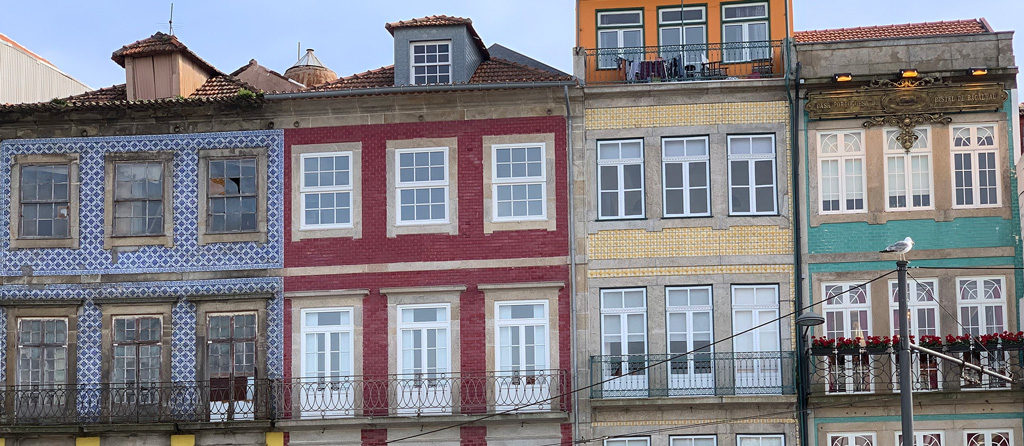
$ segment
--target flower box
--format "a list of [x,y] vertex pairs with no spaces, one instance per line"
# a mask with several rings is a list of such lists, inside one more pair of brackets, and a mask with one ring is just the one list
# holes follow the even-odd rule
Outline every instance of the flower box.
[[817,356],[827,356],[831,355],[835,352],[834,348],[830,347],[816,346],[812,346],[810,350],[811,354]]

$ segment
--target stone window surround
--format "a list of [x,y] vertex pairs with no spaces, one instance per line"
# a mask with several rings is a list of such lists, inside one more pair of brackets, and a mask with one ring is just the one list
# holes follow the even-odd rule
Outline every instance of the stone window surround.
[[[557,204],[556,183],[557,173],[555,166],[555,135],[551,133],[539,134],[492,135],[482,137],[483,157],[483,221],[484,233],[488,234],[499,231],[528,230],[540,229],[550,231],[557,231]],[[494,183],[493,179],[494,157],[494,146],[515,144],[533,145],[542,144],[544,149],[545,200],[546,212],[544,218],[534,218],[519,220],[494,220]]]
[[[951,125],[949,129],[950,143],[949,141],[950,155],[951,181],[950,185],[953,195],[952,208],[957,209],[972,209],[1001,207],[1005,206],[1005,198],[1002,192],[1002,180],[999,170],[1001,164],[1000,147],[998,143],[999,137],[995,134],[998,127],[996,123],[979,123],[970,125]],[[977,202],[973,204],[961,205],[956,204],[955,159],[955,154],[968,154],[974,166],[971,179],[973,183],[971,188],[972,194],[980,189],[980,175],[976,176],[973,173],[978,173],[978,160],[975,154],[994,152],[997,169],[996,180],[996,204],[981,204]],[[993,130],[994,145],[989,147],[979,146],[972,139],[970,147],[955,147],[954,140],[958,130],[967,129],[973,133],[979,128],[991,126]]]
[[[291,292],[284,295],[291,301],[291,322],[292,332],[285,335],[292,338],[290,357],[293,358],[290,365],[285,363],[285,367],[291,367],[291,376],[299,378],[303,377],[302,370],[303,355],[302,348],[303,329],[302,310],[311,310],[333,308],[346,308],[351,310],[352,314],[353,338],[353,376],[362,376],[363,355],[362,344],[363,334],[363,313],[362,309],[363,299],[370,292],[364,288],[356,290],[338,290]],[[353,397],[358,401],[362,397],[358,394]]]
[[[661,354],[668,351],[666,332],[666,289],[683,286],[711,286],[713,309],[712,313],[713,343],[733,334],[733,319],[732,290],[734,285],[766,285],[777,286],[779,299],[778,304],[779,315],[783,315],[792,311],[792,290],[789,284],[792,274],[788,272],[774,273],[754,273],[700,274],[684,276],[646,276],[591,279],[591,285],[587,295],[587,307],[578,309],[577,313],[585,312],[588,324],[593,327],[601,327],[601,290],[646,288],[647,336],[647,353],[652,354]],[[592,336],[580,349],[588,355],[601,355],[603,344],[600,336]],[[795,341],[782,320],[780,324],[781,349],[792,349]],[[714,352],[733,352],[733,342],[725,341],[713,345]]]
[[[854,214],[822,214],[816,200],[811,200],[808,224],[812,227],[830,223],[855,222],[866,222],[871,225],[882,224],[892,220],[906,220],[927,219],[937,221],[949,221],[962,217],[999,217],[1011,219],[1011,211],[1004,198],[1009,196],[1009,156],[1001,152],[1007,150],[1007,125],[1003,113],[999,119],[991,114],[953,114],[951,124],[930,126],[933,193],[933,209],[885,212],[882,200],[886,200],[883,178],[879,176],[866,176],[865,180],[867,212]],[[971,125],[994,125],[997,151],[999,195],[1002,205],[994,207],[974,208],[953,208],[952,166],[946,164],[952,160],[951,150],[952,128]],[[808,157],[806,165],[813,166],[819,162],[818,151],[818,133],[862,128],[862,119],[811,122],[803,144]],[[885,135],[882,127],[864,128],[865,172],[880,171],[884,168],[884,151]],[[819,196],[817,171],[812,169],[809,181],[804,182],[813,198]]]
[[[942,336],[952,331],[961,331],[958,322],[958,278],[979,277],[993,277],[993,271],[980,266],[981,269],[931,270],[935,273],[922,277],[918,275],[917,280],[937,280],[937,285],[935,290],[939,306],[950,310],[950,314],[941,310],[937,312],[937,324]],[[888,280],[879,280],[867,286],[871,299],[869,317],[872,335],[884,335],[891,331],[891,303],[890,284]],[[845,272],[817,272],[811,277],[810,285],[813,295],[810,300],[814,302],[822,301],[825,283],[861,283],[870,280],[882,272],[866,270]],[[1017,326],[1019,313],[1015,299],[1008,299],[1003,322],[1007,328]],[[1004,291],[1015,289],[1016,283],[1013,274],[1002,275]],[[812,330],[810,334],[821,336],[824,330],[823,326]],[[818,302],[813,310],[822,314],[823,306]],[[965,257],[975,254],[964,253]]]
[[267,320],[266,302],[269,296],[255,296],[251,297],[232,296],[208,300],[197,300],[196,305],[196,376],[199,381],[209,381],[208,360],[208,319],[212,316],[237,314],[256,313],[256,347],[254,365],[255,379],[263,379],[267,377],[267,346],[268,340],[266,336]]
[[[347,142],[343,143],[312,144],[306,145],[292,145],[290,150],[291,158],[291,241],[314,238],[324,238],[347,237],[358,239],[362,238],[362,205],[361,194],[362,190],[361,169],[361,142]],[[301,155],[315,153],[327,153],[330,152],[351,152],[350,180],[352,185],[351,198],[351,213],[352,227],[324,229],[301,227],[302,198],[300,190],[302,175]]]
[[[396,140],[388,140],[386,144],[387,208],[387,237],[391,238],[408,234],[427,234],[446,233],[450,235],[458,235],[458,185],[459,181],[458,170],[458,138],[423,138]],[[397,177],[396,151],[403,149],[432,148],[444,148],[448,148],[448,223],[414,224],[397,224],[398,216]]]
[[0,364],[0,366],[7,367],[6,377],[9,385],[17,382],[18,332],[19,320],[28,318],[35,319],[46,318],[67,320],[67,367],[66,384],[71,385],[77,383],[77,334],[78,312],[82,301],[69,301],[65,305],[53,306],[41,306],[36,303],[27,303],[22,306],[13,306],[5,307],[7,319],[7,333],[0,333],[5,336],[8,341],[6,354],[7,364]]
[[[478,285],[479,290],[484,293],[484,314],[486,327],[485,344],[487,352],[486,359],[486,371],[498,371],[497,356],[498,352],[497,335],[497,304],[512,303],[534,304],[543,302],[547,308],[547,322],[548,326],[546,348],[548,349],[547,368],[551,370],[560,368],[559,350],[561,345],[558,331],[559,321],[559,298],[560,290],[566,286],[563,282],[534,282],[532,283],[485,284]],[[488,401],[493,401],[493,396],[489,396]],[[493,388],[487,391],[492,392]]]
[[[882,147],[884,166],[883,172],[884,198],[883,204],[885,212],[905,212],[919,210],[932,210],[936,208],[936,172],[933,133],[931,126],[926,125],[915,127],[913,131],[923,130],[925,136],[924,141],[925,147],[915,147],[907,151],[901,147],[897,141],[889,139],[891,135],[898,135],[900,130],[894,127],[883,127],[883,147]],[[913,205],[913,163],[912,156],[926,155],[928,159],[929,205],[917,206]],[[889,158],[903,158],[904,164],[903,173],[905,177],[905,187],[904,192],[907,206],[901,207],[891,207],[889,203],[889,176],[891,172],[889,168]],[[897,146],[894,151],[890,149],[890,141]],[[920,138],[917,142],[922,142]]]
[[[79,249],[79,224],[80,204],[79,153],[61,154],[14,155],[11,170],[11,185],[10,232],[11,236],[10,245],[11,249],[49,248],[62,248]],[[41,165],[44,164],[69,164],[69,238],[20,238],[20,167],[24,165]]]
[[[162,245],[166,247],[173,247],[173,227],[174,221],[173,202],[173,187],[174,183],[173,168],[173,152],[145,152],[107,153],[104,160],[104,188],[105,192],[104,197],[104,249],[123,246]],[[162,164],[163,170],[163,194],[162,198],[163,216],[163,234],[144,236],[114,236],[114,210],[115,165],[123,162],[127,163],[150,162],[158,162]]]
[[[845,171],[845,160],[860,160],[862,164],[862,183],[863,209],[847,210],[845,204],[848,194],[840,194],[840,204],[841,210],[825,211],[820,211],[823,215],[852,214],[866,213],[868,208],[867,185],[867,172],[863,170],[865,164],[865,133],[863,129],[849,129],[823,132],[819,132],[816,137],[818,162],[813,168],[816,173],[818,190],[817,195],[813,198],[820,209],[823,198],[821,194],[822,186],[822,162],[826,160],[834,160],[839,162],[839,176],[842,189],[846,192],[847,177]],[[838,152],[834,154],[822,154],[820,142],[828,135],[835,135],[838,139],[841,135],[845,139],[846,134],[856,134],[860,139],[860,153],[848,154],[844,152],[845,148],[841,145],[838,146]]]
[[[268,162],[267,147],[255,148],[205,149],[199,150],[198,181],[198,245],[203,245],[211,243],[256,242],[263,243],[267,241],[267,195]],[[207,195],[209,160],[238,158],[240,157],[255,157],[257,164],[256,176],[257,180],[257,231],[229,233],[207,233],[207,213],[208,199]]]
[[160,344],[161,348],[160,373],[160,382],[171,382],[171,360],[173,326],[172,319],[172,302],[162,304],[140,305],[124,304],[107,304],[101,306],[102,316],[101,343],[105,358],[101,362],[101,375],[106,383],[113,382],[113,322],[115,318],[132,317],[145,317],[152,316],[161,318],[161,331]]
[[[728,195],[728,181],[727,136],[743,134],[775,134],[777,178],[788,178],[790,156],[784,143],[788,140],[785,122],[760,124],[733,124],[657,127],[641,129],[609,129],[588,131],[585,154],[587,166],[597,166],[596,142],[605,140],[642,138],[644,142],[644,180],[646,217],[641,219],[617,220],[599,219],[596,206],[587,206],[584,217],[588,221],[587,233],[619,229],[642,229],[648,231],[660,231],[666,228],[687,227],[711,227],[715,229],[726,229],[732,226],[765,225],[777,225],[781,228],[790,227],[790,181],[776,181],[777,215],[729,216]],[[663,215],[661,142],[663,138],[693,137],[704,136],[709,137],[711,199],[710,204],[711,215],[706,217],[667,217]],[[587,169],[585,173],[587,183],[593,185],[585,189],[586,200],[597,203],[597,169]]]
[[388,328],[387,339],[389,352],[397,352],[388,356],[388,369],[390,374],[400,374],[397,358],[401,354],[398,348],[399,329],[398,319],[400,315],[398,311],[398,306],[415,305],[427,305],[448,306],[449,310],[449,371],[453,373],[459,373],[461,369],[461,355],[454,352],[461,351],[460,320],[460,305],[461,293],[466,290],[466,286],[427,286],[419,287],[383,288],[379,291],[387,300]]

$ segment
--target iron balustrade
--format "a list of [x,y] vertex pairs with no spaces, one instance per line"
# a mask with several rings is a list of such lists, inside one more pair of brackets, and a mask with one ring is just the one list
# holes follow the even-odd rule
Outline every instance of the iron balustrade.
[[517,372],[441,373],[405,375],[316,377],[281,380],[242,378],[189,382],[7,386],[0,389],[0,425],[55,425],[210,422],[258,420],[308,420],[371,416],[411,416],[457,414],[487,414],[511,411],[519,413],[540,412],[569,412],[570,397],[559,395],[570,389],[566,370],[540,370]]
[[[1021,389],[1022,367],[1022,351],[995,349],[985,350],[976,348],[970,350],[958,349],[942,351],[951,356],[1013,378],[1014,384],[1006,382],[953,362],[940,359],[932,355],[912,350],[911,354],[913,391],[920,392],[951,390],[998,390]],[[810,358],[810,394],[863,394],[893,393],[899,391],[898,374],[898,352],[888,349],[831,350],[812,350]]]
[[778,395],[795,393],[795,383],[793,374],[795,356],[793,351],[771,352],[698,352],[672,359],[673,355],[660,354],[640,355],[614,355],[594,356],[590,357],[590,377],[592,384],[610,380],[591,388],[591,399],[745,395]]
[[753,41],[751,42],[695,44],[587,49],[582,50],[585,71],[584,82],[588,84],[670,82],[728,79],[757,79],[781,77],[784,73],[785,65],[782,58],[783,41]]

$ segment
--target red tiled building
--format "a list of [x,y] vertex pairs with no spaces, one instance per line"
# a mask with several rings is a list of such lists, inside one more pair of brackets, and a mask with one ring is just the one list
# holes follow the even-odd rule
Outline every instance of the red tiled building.
[[[387,25],[395,40],[395,64],[342,78],[300,92],[267,96],[307,117],[288,124],[285,133],[285,379],[290,387],[292,420],[281,425],[291,445],[322,442],[372,445],[427,433],[409,443],[484,444],[495,439],[526,435],[541,444],[570,442],[569,399],[558,395],[568,389],[571,364],[569,235],[567,105],[577,102],[571,77],[497,45],[487,49],[468,19],[437,16]],[[489,414],[486,422],[429,432]]]

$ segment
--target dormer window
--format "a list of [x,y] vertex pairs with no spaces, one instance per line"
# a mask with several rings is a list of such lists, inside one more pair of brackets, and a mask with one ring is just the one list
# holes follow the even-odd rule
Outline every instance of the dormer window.
[[451,84],[451,40],[439,41],[415,42],[411,43],[412,60],[411,64],[412,82],[415,85],[440,84]]

